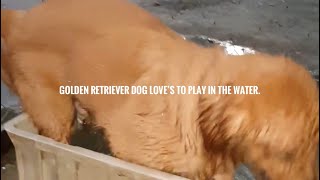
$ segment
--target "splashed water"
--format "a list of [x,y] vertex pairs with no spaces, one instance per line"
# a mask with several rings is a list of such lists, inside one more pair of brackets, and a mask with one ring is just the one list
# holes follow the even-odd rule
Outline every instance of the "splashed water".
[[182,35],[182,36],[185,40],[188,39],[194,41],[198,41],[199,43],[199,39],[201,41],[207,42],[211,44],[216,44],[223,47],[225,50],[226,54],[231,55],[238,55],[253,54],[257,52],[251,48],[238,45],[234,45],[232,41],[221,41],[214,38],[209,37],[202,35]]

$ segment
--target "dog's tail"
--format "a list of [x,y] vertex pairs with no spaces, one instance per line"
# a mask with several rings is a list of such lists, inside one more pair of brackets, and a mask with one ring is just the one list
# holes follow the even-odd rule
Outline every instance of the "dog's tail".
[[15,93],[16,93],[15,86],[14,88],[13,82],[10,75],[10,67],[9,65],[11,60],[10,59],[10,49],[8,49],[7,42],[7,38],[13,30],[18,20],[22,18],[26,12],[27,11],[19,10],[1,10],[1,80]]
[[12,31],[12,29],[19,19],[20,19],[25,16],[26,11],[22,10],[11,10],[3,9],[5,10],[1,10],[1,37],[5,39]]
[[13,82],[10,75],[9,64],[8,64],[10,60],[9,60],[10,58],[8,54],[9,53],[4,42],[4,40],[1,36],[1,80],[4,84],[8,86],[9,89],[15,93],[16,93],[15,86],[14,88]]

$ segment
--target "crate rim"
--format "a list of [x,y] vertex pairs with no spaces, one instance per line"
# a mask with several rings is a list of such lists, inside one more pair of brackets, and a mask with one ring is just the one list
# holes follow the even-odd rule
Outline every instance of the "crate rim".
[[157,170],[136,164],[125,161],[112,156],[92,151],[81,147],[69,145],[54,141],[53,139],[29,132],[16,128],[15,125],[21,122],[25,121],[29,119],[29,116],[25,113],[23,113],[13,118],[4,124],[4,128],[6,132],[10,135],[11,134],[24,138],[31,140],[37,143],[41,143],[49,146],[53,146],[56,148],[60,148],[61,150],[70,152],[80,156],[84,156],[100,162],[106,164],[111,164],[116,167],[123,169],[126,169],[130,171],[135,172],[146,175],[153,178],[167,180],[189,180],[186,178],[182,177]]

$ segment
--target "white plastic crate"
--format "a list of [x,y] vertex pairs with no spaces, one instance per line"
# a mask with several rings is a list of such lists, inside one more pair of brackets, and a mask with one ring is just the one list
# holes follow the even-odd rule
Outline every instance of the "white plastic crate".
[[22,114],[10,121],[5,125],[5,129],[8,133],[15,147],[17,163],[19,175],[19,180],[122,180],[126,179],[139,180],[155,179],[168,180],[187,180],[184,178],[152,169],[123,161],[114,157],[99,153],[79,147],[59,143],[49,138],[38,135],[37,130],[28,119],[28,115]]

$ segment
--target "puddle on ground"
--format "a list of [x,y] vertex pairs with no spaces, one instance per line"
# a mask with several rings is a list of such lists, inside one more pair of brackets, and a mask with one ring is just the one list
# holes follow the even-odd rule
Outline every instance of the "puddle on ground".
[[255,52],[255,50],[251,48],[233,44],[233,42],[231,41],[222,41],[212,38],[202,35],[181,35],[185,38],[184,39],[190,40],[194,42],[203,46],[208,47],[215,45],[218,45],[224,48],[226,54],[231,55],[239,55],[250,54],[254,54]]
[[[75,121],[75,130],[72,136],[71,141],[72,145],[78,146],[98,152],[106,154],[110,154],[110,152],[103,136],[102,130],[96,129],[92,126],[88,124],[82,125]],[[206,47],[215,45],[219,45],[224,47],[227,54],[234,55],[238,55],[248,54],[256,53],[253,49],[232,44],[232,41],[220,41],[215,39],[200,35],[184,35],[184,38],[192,41]],[[1,124],[2,124],[21,112],[21,109],[17,98],[11,95],[5,86],[1,82],[1,105]],[[1,157],[1,178],[8,180],[18,180],[17,169],[16,165],[15,158],[14,148],[11,148],[5,155]],[[234,180],[252,180],[254,179],[248,168],[242,165],[237,169]],[[315,78],[319,85],[319,69],[314,71],[310,71]]]

